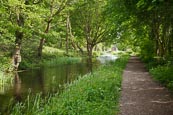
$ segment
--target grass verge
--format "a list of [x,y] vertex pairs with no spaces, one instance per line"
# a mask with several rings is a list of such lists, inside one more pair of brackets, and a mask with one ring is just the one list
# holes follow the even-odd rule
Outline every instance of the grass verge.
[[114,62],[105,65],[96,70],[92,73],[87,74],[70,84],[66,85],[66,89],[60,94],[58,94],[58,93],[51,97],[44,100],[39,96],[36,96],[34,99],[26,101],[26,103],[19,103],[12,109],[12,113],[10,114],[17,115],[24,115],[22,114],[29,115],[82,115],[115,115],[117,114],[119,110],[118,106],[120,93],[122,77],[122,73],[125,66],[127,62],[128,58],[127,56],[123,56],[123,57],[119,59]]
[[173,88],[173,73],[172,69],[173,71],[173,66],[157,66],[157,67],[150,69],[150,72],[155,80],[159,81],[159,82],[168,88],[172,90]]

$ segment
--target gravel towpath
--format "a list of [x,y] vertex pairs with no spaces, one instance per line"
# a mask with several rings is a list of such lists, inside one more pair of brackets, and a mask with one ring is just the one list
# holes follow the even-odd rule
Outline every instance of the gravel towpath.
[[144,65],[139,59],[138,57],[131,57],[124,71],[123,76],[122,87],[120,103],[120,114],[118,115],[173,115],[173,94],[170,93],[167,89],[163,87],[158,83],[153,80],[147,71]]

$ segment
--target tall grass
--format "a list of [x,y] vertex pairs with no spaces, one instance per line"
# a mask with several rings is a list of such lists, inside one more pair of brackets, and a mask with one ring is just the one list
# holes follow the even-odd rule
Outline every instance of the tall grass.
[[12,115],[66,115],[115,115],[117,114],[119,110],[118,105],[121,87],[122,73],[123,70],[126,64],[128,59],[126,55],[125,57],[119,59],[114,62],[102,66],[98,69],[93,72],[94,73],[89,73],[81,77],[70,84],[66,84],[66,87],[64,91],[60,94],[56,94],[45,100],[41,99],[41,97],[35,97],[34,101],[29,99],[27,99],[31,101],[28,101],[23,104],[17,104],[12,110]]
[[54,56],[56,57],[50,57],[52,58],[48,57],[40,60],[36,63],[29,63],[26,61],[24,59],[22,63],[21,61],[20,69],[30,69],[28,68],[32,69],[42,66],[54,67],[55,66],[63,64],[71,64],[80,63],[82,59],[83,58],[77,57],[60,57],[56,56],[58,57]]
[[5,74],[4,72],[0,71],[0,86],[2,86],[6,84],[12,83],[13,79],[13,78],[12,74]]
[[7,90],[11,87],[12,87],[14,78],[13,74],[5,74],[4,72],[0,71],[0,94],[4,94],[6,91]]
[[41,65],[48,66],[49,67],[58,65],[63,64],[72,64],[81,62],[81,58],[77,57],[79,58],[75,57],[58,57],[54,59],[52,59],[49,61],[46,60],[46,61],[41,64]]

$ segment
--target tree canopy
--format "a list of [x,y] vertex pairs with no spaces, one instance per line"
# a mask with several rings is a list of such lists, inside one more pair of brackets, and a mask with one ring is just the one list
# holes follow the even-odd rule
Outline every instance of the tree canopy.
[[[65,49],[68,55],[68,49],[78,50],[82,53],[86,52],[89,57],[92,57],[93,48],[100,43],[110,43],[120,44],[121,49],[126,49],[130,47],[134,49],[140,48],[142,57],[151,58],[157,56],[165,60],[172,56],[173,32],[173,25],[172,21],[173,17],[172,11],[173,11],[172,1],[168,0],[99,0],[26,0],[0,0],[0,35],[1,45],[0,49],[5,51],[0,54],[6,57],[12,57],[13,63],[18,69],[18,65],[21,60],[15,61],[16,54],[21,56],[25,59],[29,59],[31,55],[42,59],[42,52],[44,45],[56,48]],[[149,47],[151,50],[147,51]]]

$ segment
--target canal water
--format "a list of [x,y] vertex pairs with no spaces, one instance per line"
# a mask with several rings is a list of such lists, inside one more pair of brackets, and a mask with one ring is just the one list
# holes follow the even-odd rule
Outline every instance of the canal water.
[[62,85],[72,81],[76,79],[79,75],[83,75],[89,72],[90,71],[86,63],[78,63],[80,64],[64,65],[58,65],[54,67],[42,67],[38,69],[16,73],[14,76],[15,77],[14,81],[8,84],[2,88],[0,88],[0,112],[2,112],[3,113],[9,104],[12,98],[19,101],[25,100],[29,92],[32,94],[40,93],[40,92],[44,95],[45,95],[59,91]]

